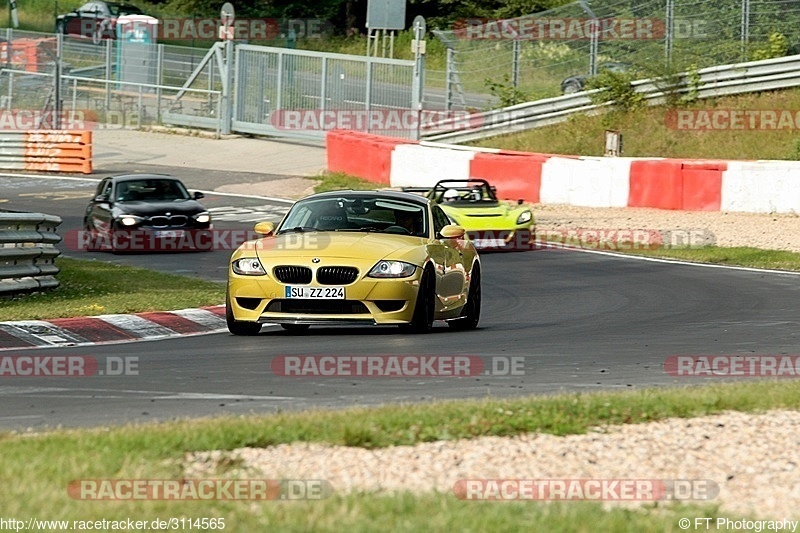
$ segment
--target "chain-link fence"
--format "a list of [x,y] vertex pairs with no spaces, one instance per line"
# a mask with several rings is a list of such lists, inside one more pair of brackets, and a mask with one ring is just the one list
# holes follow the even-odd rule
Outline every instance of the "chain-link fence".
[[465,94],[494,92],[497,97],[523,101],[553,96],[582,89],[588,77],[603,69],[640,71],[644,77],[683,70],[800,53],[800,2],[793,0],[596,0],[589,3],[583,0],[528,16],[505,20],[464,20],[454,24],[452,29],[432,32],[449,48],[447,70],[443,80],[449,96],[448,108],[469,107]]
[[[365,57],[219,42],[209,49],[108,40],[96,44],[85,38],[8,30],[0,48],[0,109],[38,114],[91,122],[96,127],[137,127],[160,124],[176,125],[288,137],[322,138],[328,129],[345,128],[405,138],[418,138],[421,107],[414,92],[414,61]],[[26,121],[27,128],[54,127],[52,120]]]

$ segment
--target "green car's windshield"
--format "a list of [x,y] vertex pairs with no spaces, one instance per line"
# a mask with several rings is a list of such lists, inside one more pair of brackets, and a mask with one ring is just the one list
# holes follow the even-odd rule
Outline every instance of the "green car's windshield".
[[427,196],[437,203],[450,204],[455,206],[470,207],[486,207],[495,206],[499,203],[494,190],[488,183],[482,180],[468,181],[447,180],[438,182]]

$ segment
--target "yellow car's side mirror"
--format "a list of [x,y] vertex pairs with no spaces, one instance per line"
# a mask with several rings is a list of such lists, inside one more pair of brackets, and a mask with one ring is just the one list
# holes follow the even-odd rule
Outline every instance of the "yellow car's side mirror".
[[254,231],[259,234],[266,236],[272,234],[275,228],[275,224],[272,222],[258,222],[254,227]]
[[447,239],[458,238],[462,238],[465,234],[465,229],[458,225],[445,225],[440,232],[441,237]]

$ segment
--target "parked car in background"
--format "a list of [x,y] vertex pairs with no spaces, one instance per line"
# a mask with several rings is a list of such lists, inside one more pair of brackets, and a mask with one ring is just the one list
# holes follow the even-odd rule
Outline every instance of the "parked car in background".
[[[589,75],[574,75],[564,79],[561,83],[561,90],[562,94],[571,94],[585,90],[587,81],[593,76]],[[631,63],[617,62],[607,62],[599,65],[597,70],[598,72],[607,71],[620,73],[630,71],[632,67]]]
[[141,9],[131,4],[100,1],[91,1],[68,13],[56,16],[56,32],[61,34],[78,36],[91,39],[93,43],[97,44],[107,39],[116,39],[116,25],[118,17],[126,15],[145,15]]

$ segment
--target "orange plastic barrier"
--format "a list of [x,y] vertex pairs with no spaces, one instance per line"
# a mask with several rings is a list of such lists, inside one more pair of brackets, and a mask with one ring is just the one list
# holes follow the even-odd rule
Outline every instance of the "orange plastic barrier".
[[25,38],[15,39],[10,43],[6,41],[0,42],[0,63],[6,64],[10,64],[12,68],[34,72],[44,71],[52,68],[52,57],[54,57],[56,50],[56,38]]
[[332,172],[344,172],[376,183],[390,185],[391,157],[394,147],[400,144],[418,143],[416,141],[399,139],[346,130],[332,130],[327,133],[326,138],[327,169]]
[[90,131],[61,130],[30,130],[26,131],[0,131],[0,168],[7,170],[45,171],[92,174],[92,135]]
[[682,209],[686,210],[707,211],[719,211],[721,207],[722,174],[727,168],[727,161],[685,161],[682,165],[683,188],[682,199]]
[[682,161],[676,160],[646,160],[642,161],[631,161],[630,170],[630,178],[628,207],[650,207],[664,209],[677,210],[682,208],[683,196]]
[[540,199],[540,192],[542,165],[549,157],[543,155],[520,152],[495,154],[478,152],[470,163],[470,177],[486,179],[492,185],[496,186],[498,198],[515,200],[521,199],[527,202],[538,203]]
[[727,161],[702,161],[667,159],[657,160],[632,161],[630,169],[630,186],[628,207],[648,207],[677,210],[706,211],[719,211],[721,204],[722,173],[727,169]]

